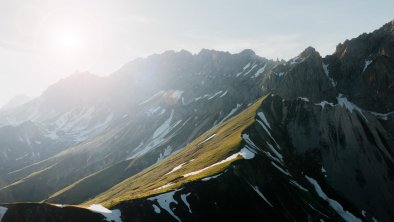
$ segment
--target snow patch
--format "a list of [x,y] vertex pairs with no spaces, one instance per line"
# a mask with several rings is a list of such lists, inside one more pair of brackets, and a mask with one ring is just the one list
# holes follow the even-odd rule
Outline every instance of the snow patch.
[[327,64],[322,63],[322,65],[324,72],[329,79],[331,83],[331,84],[334,88],[337,84],[329,75],[329,71],[328,68],[329,64],[325,65]]
[[175,184],[173,183],[170,182],[170,183],[164,185],[160,187],[154,189],[154,190],[158,190],[170,187],[171,186]]
[[257,119],[256,118],[256,122],[258,122],[260,124],[270,137],[275,143],[277,146],[278,147],[279,147],[278,143],[276,141],[273,136],[272,136],[270,132],[264,123]]
[[242,71],[236,74],[236,77],[238,77],[247,69],[251,66],[251,65],[250,61],[248,64],[244,66]]
[[100,213],[111,213],[111,210],[108,209],[99,204],[92,204],[94,205],[90,205],[88,208],[89,210]]
[[335,105],[334,104],[326,101],[321,101],[323,102],[317,103],[315,105],[323,107],[321,108],[324,109],[326,105],[330,105],[331,107]]
[[214,134],[210,136],[203,141],[198,144],[199,145],[200,145],[210,140],[216,136],[216,134]]
[[328,203],[345,221],[352,222],[359,222],[363,221],[361,220],[353,215],[353,214],[343,209],[342,205],[336,201],[332,199],[331,199],[325,194],[316,180],[310,177],[306,176],[305,176],[308,181],[313,185],[315,190],[320,197],[324,200],[328,202]]
[[205,182],[206,181],[208,181],[212,179],[215,179],[222,175],[222,173],[215,175],[214,176],[206,177],[202,179],[201,180]]
[[257,67],[257,64],[255,64],[250,68],[249,72],[248,70],[245,74],[242,75],[245,76],[247,75]]
[[225,96],[228,92],[227,89],[220,97],[220,98]]
[[87,208],[90,210],[101,214],[105,217],[107,222],[113,222],[111,221],[118,222],[122,222],[121,218],[121,214],[120,210],[116,209],[114,210],[110,210],[106,208],[101,205],[97,204],[94,204]]
[[250,184],[249,184],[258,195],[270,206],[273,207],[273,206],[263,194],[259,189],[258,186],[254,186]]
[[187,177],[199,174],[209,169],[227,162],[234,160],[238,157],[240,156],[244,158],[245,159],[250,159],[254,158],[255,154],[248,149],[246,148],[242,148],[240,151],[234,154],[233,154],[225,159],[202,169],[185,174],[183,177]]
[[310,191],[299,184],[299,183],[294,180],[290,180],[290,184],[291,184],[302,190],[306,192]]
[[171,174],[172,173],[180,169],[181,169],[182,166],[186,164],[187,163],[183,163],[175,167],[169,172],[166,174],[165,175]]
[[374,60],[365,60],[364,67],[362,72],[364,72],[373,61]]
[[8,208],[0,206],[0,222],[7,211],[8,209]]
[[251,159],[255,157],[255,153],[251,151],[247,148],[244,147],[244,149],[243,147],[239,153],[243,158],[249,160],[247,159]]
[[279,153],[271,144],[266,141],[266,143],[270,149],[272,151],[279,161],[279,162],[283,163],[283,158],[282,154]]
[[[174,111],[172,111],[169,118],[161,125],[156,129],[154,133],[152,138],[155,139],[162,135],[169,132],[167,131],[172,128],[171,123],[173,117]],[[178,121],[174,126],[178,125],[180,121]]]
[[158,214],[160,214],[161,211],[159,207],[154,204],[152,204],[153,208],[154,208],[154,212]]
[[169,147],[165,148],[163,155],[161,152],[160,155],[158,158],[157,162],[159,162],[165,158],[165,157],[169,156],[172,152],[172,150],[173,150],[171,146],[167,146]]
[[367,119],[364,115],[361,109],[362,108],[360,108],[354,104],[349,101],[348,100],[348,99],[341,94],[339,94],[338,98],[337,96],[338,104],[341,106],[345,108],[352,113],[354,109],[355,110],[358,111],[364,118],[366,121]]
[[370,112],[371,114],[380,119],[384,120],[388,120],[389,116],[393,114],[394,114],[394,110],[393,112],[385,113]]
[[251,66],[251,65],[250,61],[248,64],[243,67],[243,70],[245,70]]
[[303,100],[301,101],[309,102],[309,99],[305,97],[299,97],[297,98]]
[[[170,205],[172,203],[178,204],[178,203],[174,198],[174,193],[179,190],[175,190],[175,191],[173,191],[165,193],[152,197],[148,198],[148,200],[153,201],[157,201],[157,202],[161,208],[168,212],[170,215],[178,221],[181,222],[180,218],[176,216],[172,209]],[[155,212],[157,213],[156,209]]]
[[208,98],[208,100],[210,100],[214,98],[218,95],[222,93],[224,91],[219,91],[217,92],[213,95]]
[[284,169],[276,164],[275,162],[271,161],[271,164],[276,168],[282,173],[288,176],[292,176],[287,172],[288,171]]
[[192,215],[192,211],[190,205],[187,200],[187,197],[191,195],[191,193],[186,193],[188,194],[181,194],[181,199],[188,208],[190,214],[191,213]]
[[263,112],[258,112],[257,114],[267,127],[271,129],[270,124],[269,124],[265,115]]
[[263,67],[258,70],[257,71],[253,76],[252,78],[256,78],[262,74],[264,72],[267,65],[266,63]]
[[220,124],[222,123],[232,116],[242,105],[243,104],[237,104],[236,107],[231,110],[229,114],[222,119],[219,123]]
[[258,148],[250,138],[250,137],[247,133],[243,133],[245,134],[242,134],[242,139],[249,145],[253,148],[257,150]]

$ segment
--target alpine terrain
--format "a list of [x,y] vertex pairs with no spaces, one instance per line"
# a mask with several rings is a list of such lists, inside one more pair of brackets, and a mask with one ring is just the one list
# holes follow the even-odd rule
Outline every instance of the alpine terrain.
[[204,49],[196,54],[185,51],[169,51],[129,62],[111,75],[100,77],[90,73],[76,73],[52,85],[39,97],[30,99],[20,96],[0,110],[0,222],[77,222],[182,221],[394,221],[394,20],[374,31],[340,43],[333,54],[323,57],[311,46],[289,61],[262,58],[249,49],[236,54]]

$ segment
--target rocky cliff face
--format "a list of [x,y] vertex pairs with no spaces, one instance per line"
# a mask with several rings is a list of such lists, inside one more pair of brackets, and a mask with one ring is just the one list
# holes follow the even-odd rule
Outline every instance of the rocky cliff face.
[[338,82],[338,89],[353,101],[364,109],[371,110],[384,113],[391,112],[394,108],[392,96],[394,92],[394,69],[393,65],[394,25],[393,20],[379,29],[369,34],[363,34],[354,39],[348,40],[343,43],[338,45],[336,51],[332,56],[328,56],[325,60],[329,70],[334,80]]
[[[47,149],[53,143],[58,149],[13,166],[9,150],[16,142],[5,142],[3,156],[0,195],[0,202],[25,201],[47,201],[59,203],[79,204],[96,196],[154,164],[160,163],[213,127],[225,122],[263,95],[272,92],[272,96],[265,100],[257,112],[256,122],[243,132],[240,148],[246,148],[255,154],[254,158],[235,161],[221,172],[203,179],[193,180],[163,193],[121,202],[111,208],[119,217],[115,220],[130,221],[187,221],[244,219],[248,220],[345,221],[393,221],[394,216],[390,208],[394,203],[393,177],[394,149],[394,96],[393,21],[375,31],[341,43],[334,54],[323,58],[311,47],[287,62],[277,62],[258,57],[250,49],[234,55],[205,49],[195,56],[185,51],[164,53],[137,60],[127,64],[111,76],[100,78],[87,74],[70,77],[49,88],[41,97],[15,109],[0,113],[0,136],[7,137],[8,133],[29,123],[41,130],[42,134],[35,133],[43,143],[34,146],[20,145],[16,156]],[[38,221],[55,221],[44,216],[43,211],[63,215],[56,221],[79,221],[65,216],[63,209],[38,205],[25,205],[26,211],[19,216],[6,210],[3,221],[26,221],[26,215],[35,215]],[[92,221],[109,220],[80,208],[77,215],[90,215]]]
[[390,208],[394,202],[392,173],[393,169],[393,142],[390,135],[379,123],[376,117],[366,112],[351,111],[339,104],[325,107],[301,100],[286,101],[277,95],[266,99],[257,112],[256,122],[243,132],[242,146],[252,150],[256,155],[251,159],[238,161],[222,173],[196,181],[166,193],[141,199],[127,201],[113,207],[121,211],[123,221],[132,221],[137,218],[141,220],[177,221],[226,220],[232,219],[253,221],[270,220],[274,221],[305,220],[320,221],[372,221],[377,218],[381,221],[391,221],[394,217]]

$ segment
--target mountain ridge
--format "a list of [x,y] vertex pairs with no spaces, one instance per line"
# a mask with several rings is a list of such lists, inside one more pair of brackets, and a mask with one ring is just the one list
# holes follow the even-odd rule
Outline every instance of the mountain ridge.
[[[253,203],[254,213],[261,219],[265,217],[274,220],[294,220],[357,221],[391,221],[393,216],[389,208],[394,201],[391,188],[392,180],[394,147],[393,106],[393,53],[392,21],[375,31],[341,43],[333,54],[322,58],[314,48],[309,47],[289,61],[273,61],[257,56],[251,49],[235,54],[202,49],[198,54],[170,51],[128,63],[112,75],[95,79],[86,96],[79,96],[78,90],[68,99],[56,100],[56,94],[68,96],[68,85],[63,92],[61,85],[78,81],[77,76],[63,81],[49,90],[52,99],[30,102],[11,115],[1,113],[0,123],[6,124],[30,121],[33,126],[38,124],[48,141],[59,143],[60,150],[42,159],[30,159],[16,170],[5,169],[4,184],[0,189],[0,202],[25,201],[51,201],[64,204],[103,204],[121,215],[122,221],[132,221],[133,217],[167,221],[209,219],[218,218],[225,213],[224,218],[239,217],[247,212],[246,203]],[[256,99],[269,93],[273,93],[257,108],[255,122],[240,133],[242,143],[255,153],[255,158],[235,162],[208,176],[208,181],[196,179],[175,187],[176,182],[184,180],[184,175],[169,183],[154,181],[150,184],[129,179],[148,171],[163,176],[167,173],[186,170],[187,164],[157,169],[153,169],[187,151],[187,147],[205,138],[208,144],[216,139],[209,132],[242,116],[242,110],[248,110]],[[124,185],[135,186],[137,182],[150,189],[161,188],[147,196],[128,196],[111,204],[113,187]],[[101,195],[107,196],[105,201],[93,199]],[[203,203],[209,203],[210,208],[204,213]],[[93,191],[84,192],[93,184],[97,184]],[[4,159],[9,153],[8,149],[2,149]],[[223,158],[212,161],[211,165],[227,159]],[[37,205],[37,214],[46,207]],[[12,221],[12,216],[5,214],[6,221]],[[90,84],[91,76],[83,74]],[[236,199],[224,194],[234,193]],[[223,138],[223,143],[231,141]],[[215,216],[210,218],[208,211]],[[237,198],[240,204],[234,203]]]

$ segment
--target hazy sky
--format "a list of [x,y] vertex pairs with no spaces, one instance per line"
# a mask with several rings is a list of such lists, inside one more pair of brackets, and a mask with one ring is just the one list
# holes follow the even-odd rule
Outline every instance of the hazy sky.
[[253,49],[258,55],[273,59],[280,58],[288,59],[295,56],[307,46],[314,46],[322,55],[331,54],[334,50],[336,45],[348,38],[355,37],[364,32],[371,32],[394,18],[394,1],[340,0],[280,1],[248,0],[237,1],[227,0],[150,0],[138,1],[126,0],[122,1],[112,0],[105,1],[97,0],[15,0],[11,1],[0,0],[0,105],[18,93],[36,97],[51,84],[77,70],[88,71],[100,75],[106,75],[117,70],[121,65],[137,57],[141,57],[171,49],[176,50],[185,49],[195,53],[204,48],[238,52],[246,48]]

